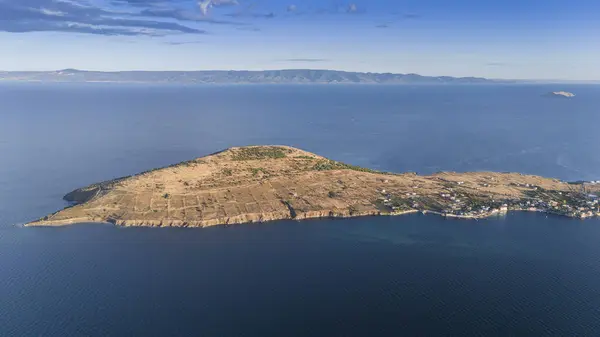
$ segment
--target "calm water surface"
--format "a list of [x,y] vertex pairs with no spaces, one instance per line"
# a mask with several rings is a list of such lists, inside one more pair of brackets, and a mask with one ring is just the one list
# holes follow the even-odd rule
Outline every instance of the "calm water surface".
[[[281,144],[296,146],[338,160],[382,170],[430,173],[441,170],[479,170],[516,171],[567,179],[600,179],[600,86],[314,86],[235,86],[161,87],[157,86],[44,84],[0,84],[0,336],[99,336],[116,335],[175,336],[179,335],[234,336],[497,335],[600,335],[600,220],[577,221],[534,214],[512,214],[507,217],[474,222],[444,220],[438,217],[419,215],[327,221],[284,222],[203,229],[127,229],[104,225],[83,225],[55,229],[18,227],[22,223],[63,207],[62,195],[77,187],[200,156],[234,145]],[[541,98],[541,94],[558,89],[578,93],[573,100]]]

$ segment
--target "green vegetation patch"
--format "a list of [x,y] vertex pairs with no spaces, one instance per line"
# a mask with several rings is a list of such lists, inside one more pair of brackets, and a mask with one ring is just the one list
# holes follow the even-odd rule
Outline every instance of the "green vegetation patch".
[[270,173],[262,167],[257,167],[259,168],[251,168],[249,169],[253,177],[257,175],[261,172],[266,175]]
[[122,180],[128,178],[136,176],[140,176],[145,174],[164,169],[168,168],[189,167],[195,167],[199,164],[206,164],[206,161],[205,161],[201,159],[192,159],[194,160],[190,160],[181,162],[174,164],[168,166],[155,168],[147,170],[135,175],[125,176],[127,177],[118,178],[115,182],[118,180]]
[[249,147],[237,149],[232,155],[232,159],[236,161],[254,160],[267,159],[278,159],[285,158],[291,150],[279,147]]
[[201,164],[205,162],[202,160],[196,159],[192,159],[194,160],[183,161],[185,162],[180,162],[180,163],[168,166],[169,167],[185,166],[186,167],[194,167],[198,164]]
[[347,169],[356,171],[372,173],[381,174],[390,174],[390,173],[374,170],[357,166],[331,160],[320,160],[314,165],[312,169],[316,171],[339,170]]

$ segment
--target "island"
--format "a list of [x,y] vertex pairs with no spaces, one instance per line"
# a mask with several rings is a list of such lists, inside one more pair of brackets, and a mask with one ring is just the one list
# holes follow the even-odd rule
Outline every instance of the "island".
[[570,98],[575,97],[575,94],[571,93],[572,92],[560,91],[554,91],[556,92],[552,92],[548,93],[549,96],[554,97]]
[[600,216],[598,201],[600,182],[566,182],[554,179],[516,173],[475,172],[467,173],[442,172],[427,176],[410,173],[395,173],[381,172],[336,161],[292,147],[282,146],[250,146],[232,148],[203,157],[130,176],[94,184],[68,193],[63,199],[73,203],[64,209],[27,224],[25,226],[59,226],[78,223],[107,222],[122,226],[156,226],[201,227],[291,219],[328,218],[376,215],[397,215],[419,212],[436,214],[451,218],[478,219],[516,210],[545,212],[577,218]]
[[377,73],[352,72],[320,69],[293,69],[250,71],[240,70],[236,71],[222,70],[196,71],[117,71],[113,72],[91,71],[72,69],[65,69],[56,71],[0,71],[0,81],[45,82],[51,83],[58,82],[81,83],[144,83],[167,84],[185,84],[189,85],[198,84],[411,84],[477,84],[516,83],[511,80],[500,80],[475,77],[425,76],[417,74]]

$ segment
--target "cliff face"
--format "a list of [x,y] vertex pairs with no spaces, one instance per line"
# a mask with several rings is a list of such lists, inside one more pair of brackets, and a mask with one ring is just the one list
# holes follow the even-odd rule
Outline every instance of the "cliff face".
[[289,213],[283,212],[276,212],[252,214],[246,214],[230,217],[216,218],[204,220],[193,221],[171,220],[167,219],[161,220],[119,220],[109,221],[117,225],[125,227],[207,227],[219,225],[229,225],[251,223],[259,223],[278,220],[302,220],[313,219],[336,218],[346,218],[362,216],[388,215],[393,213],[383,213],[380,211],[371,211],[352,213],[347,210],[323,210],[319,211],[302,212],[297,216],[293,216]]
[[441,173],[431,176],[420,176],[413,174],[395,174],[378,172],[333,161],[298,149],[281,146],[255,146],[234,148],[201,158],[123,178],[91,185],[66,194],[65,199],[78,204],[27,224],[33,226],[56,226],[85,222],[108,222],[123,226],[157,226],[202,227],[225,224],[234,224],[287,219],[300,219],[392,214],[419,211],[431,211],[441,213],[453,212],[459,214],[492,207],[499,208],[506,203],[548,198],[573,191],[573,185],[551,179],[511,173],[504,174],[487,172],[465,173]]

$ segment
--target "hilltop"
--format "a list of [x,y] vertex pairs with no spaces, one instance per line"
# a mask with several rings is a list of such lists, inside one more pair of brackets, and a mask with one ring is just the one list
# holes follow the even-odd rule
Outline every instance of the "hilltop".
[[428,176],[420,176],[413,173],[397,174],[380,172],[335,161],[295,148],[283,146],[250,146],[233,148],[200,158],[130,176],[91,185],[71,192],[64,197],[75,205],[27,224],[31,226],[55,226],[86,222],[108,222],[125,226],[173,226],[196,227],[287,219],[297,219],[401,214],[420,211],[437,213],[449,217],[478,218],[513,210],[538,210],[575,217],[598,216],[597,196],[600,191],[600,184],[584,183],[567,183],[558,180],[514,173],[475,172],[471,173],[444,172]]
[[475,77],[423,76],[416,74],[370,73],[337,71],[333,70],[290,69],[280,70],[248,71],[133,71],[112,72],[86,71],[72,69],[65,69],[56,71],[24,72],[0,72],[0,81],[61,82],[99,82],[132,83],[163,83],[186,84],[320,84],[458,84],[481,83],[498,83],[498,81]]

